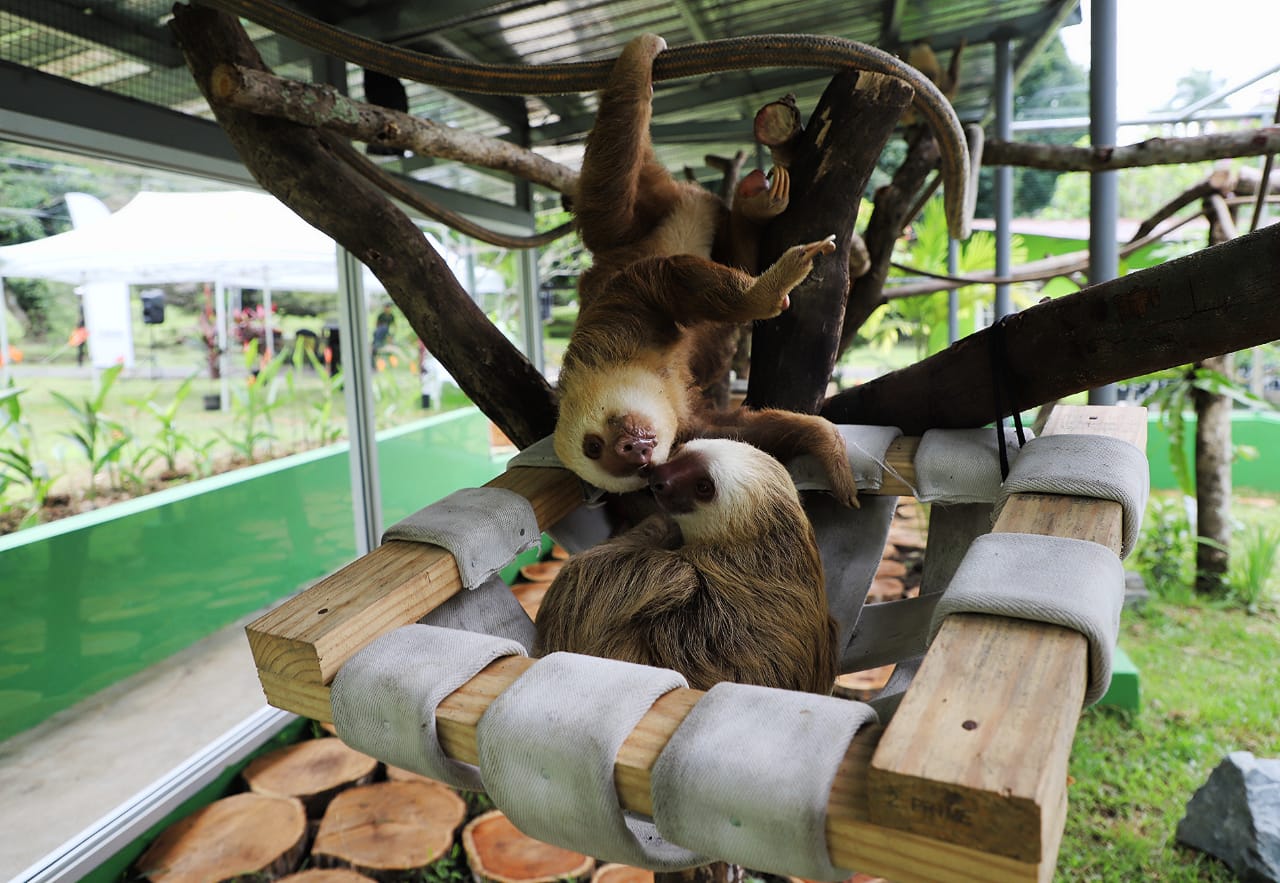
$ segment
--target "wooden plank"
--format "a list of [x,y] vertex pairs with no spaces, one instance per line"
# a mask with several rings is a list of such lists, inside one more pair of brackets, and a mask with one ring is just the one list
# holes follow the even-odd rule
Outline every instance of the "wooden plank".
[[[420,619],[460,589],[458,570],[451,555],[437,546],[391,540],[290,599],[245,627],[268,703],[319,720],[329,720],[327,685],[347,658],[381,634]],[[581,484],[568,471],[550,468],[514,467],[485,485],[518,491],[532,502],[541,529],[548,528],[582,503]],[[911,494],[917,438],[899,438],[892,443],[885,457],[890,468],[880,494]]]
[[[985,855],[975,849],[877,825],[869,820],[866,780],[869,762],[880,734],[879,726],[864,727],[854,738],[840,766],[828,802],[827,838],[832,861],[839,866],[908,883],[976,883],[980,881],[1035,881],[1043,876],[1038,865],[1005,857]],[[652,816],[651,773],[657,757],[703,693],[680,688],[661,697],[638,724],[619,750],[614,769],[614,781],[622,807],[632,812]],[[493,662],[439,705],[436,717],[440,744],[451,758],[477,763],[476,726],[491,702],[534,663],[526,657],[510,657]]]
[[[461,589],[454,557],[440,547],[394,540],[384,544],[278,606],[245,628],[268,702],[274,706],[304,714],[296,702],[304,700],[311,717],[321,701],[327,706],[327,690],[322,690],[349,657],[379,635],[418,620]],[[582,503],[581,483],[566,470],[524,467],[510,469],[485,485],[515,491],[531,499],[540,527],[547,528]]]
[[[1071,630],[994,616],[970,614],[951,617],[945,622],[875,753],[868,775],[872,819],[877,823],[1037,865],[1051,876],[1064,818],[1067,761],[1085,689],[1087,656],[1085,639]],[[998,532],[1025,532],[1082,538],[1119,550],[1122,511],[1117,503],[1051,495],[1025,494],[1010,498],[994,528]],[[1058,407],[1043,433],[1107,434],[1145,448],[1146,416],[1144,408]]]

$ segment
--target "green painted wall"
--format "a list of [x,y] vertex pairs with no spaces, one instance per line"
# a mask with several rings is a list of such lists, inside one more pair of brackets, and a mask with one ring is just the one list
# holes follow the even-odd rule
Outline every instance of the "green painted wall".
[[[1232,467],[1233,485],[1236,489],[1269,492],[1280,492],[1280,415],[1265,412],[1257,413],[1240,411],[1232,414],[1232,431],[1233,443],[1238,446],[1248,446],[1256,449],[1257,457],[1253,459],[1237,457]],[[1170,462],[1171,457],[1166,435],[1154,415],[1150,418],[1147,450],[1153,489],[1175,489],[1177,485]],[[1193,415],[1187,414],[1189,438],[1186,451],[1189,469],[1192,464],[1192,450],[1195,419]]]
[[[0,538],[0,741],[283,597],[355,558],[347,446],[342,444],[246,468]],[[490,456],[487,419],[468,408],[378,435],[384,525],[392,523],[458,488],[484,484],[505,465]]]

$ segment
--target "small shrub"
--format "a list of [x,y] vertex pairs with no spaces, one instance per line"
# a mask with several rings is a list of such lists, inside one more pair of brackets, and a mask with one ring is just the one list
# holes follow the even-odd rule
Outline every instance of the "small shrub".
[[1271,595],[1273,574],[1280,555],[1280,525],[1253,524],[1239,534],[1230,559],[1230,570],[1228,576],[1228,586],[1230,600],[1252,612],[1257,612],[1260,607]]
[[1195,538],[1182,497],[1173,499],[1153,497],[1149,504],[1141,537],[1132,560],[1136,569],[1143,575],[1149,589],[1161,598],[1172,601],[1185,601],[1191,599],[1194,576]]

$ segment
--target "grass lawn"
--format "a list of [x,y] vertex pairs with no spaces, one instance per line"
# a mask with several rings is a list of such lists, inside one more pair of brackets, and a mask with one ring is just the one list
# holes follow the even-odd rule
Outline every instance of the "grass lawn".
[[[1168,592],[1178,600],[1165,600],[1157,595],[1139,609],[1124,612],[1120,643],[1140,670],[1141,708],[1135,715],[1101,707],[1085,709],[1077,734],[1070,763],[1069,812],[1057,879],[1117,881],[1150,880],[1190,881],[1235,879],[1224,865],[1174,842],[1174,832],[1190,797],[1228,752],[1245,749],[1260,757],[1280,757],[1280,693],[1271,686],[1280,649],[1280,615],[1274,575],[1251,614],[1240,606],[1188,601],[1189,592]],[[1273,497],[1251,498],[1238,495],[1234,512],[1243,528],[1280,524],[1280,508]]]

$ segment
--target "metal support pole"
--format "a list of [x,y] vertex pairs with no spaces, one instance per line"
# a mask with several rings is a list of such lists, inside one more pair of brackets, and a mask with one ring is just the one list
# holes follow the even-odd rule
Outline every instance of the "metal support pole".
[[526,249],[520,253],[519,274],[519,281],[522,303],[522,329],[525,342],[525,355],[539,372],[544,371],[545,363],[542,328],[541,305],[539,295],[539,283],[536,250]]
[[228,314],[226,302],[226,289],[222,281],[216,281],[215,286],[215,305],[216,337],[218,351],[217,360],[220,383],[219,395],[220,399],[220,409],[225,413],[229,408],[229,386],[227,352],[229,341],[227,326]]
[[365,555],[379,544],[381,534],[381,505],[371,378],[370,354],[367,349],[368,325],[361,264],[350,252],[338,247],[339,306],[338,318],[344,397],[348,416],[349,458],[357,555]]
[[7,388],[11,379],[10,352],[7,324],[8,311],[6,298],[4,292],[4,278],[0,276],[0,385]]
[[[1115,145],[1117,137],[1117,0],[1093,0],[1091,12],[1090,115],[1090,141],[1094,147]],[[1119,264],[1117,239],[1118,191],[1116,172],[1090,172],[1090,195],[1089,280],[1091,285],[1117,278]],[[1114,384],[1089,391],[1089,404],[1109,405],[1116,403],[1117,395]]]
[[[1008,277],[1011,273],[1011,229],[1013,210],[1013,169],[1009,166],[999,166],[994,169],[994,212],[996,247],[995,273],[999,277]],[[995,42],[996,57],[995,84],[995,139],[1012,140],[1013,98],[1014,85],[1011,40],[1003,39]],[[998,320],[1012,312],[1011,287],[1007,284],[996,284],[995,289],[994,318]]]

